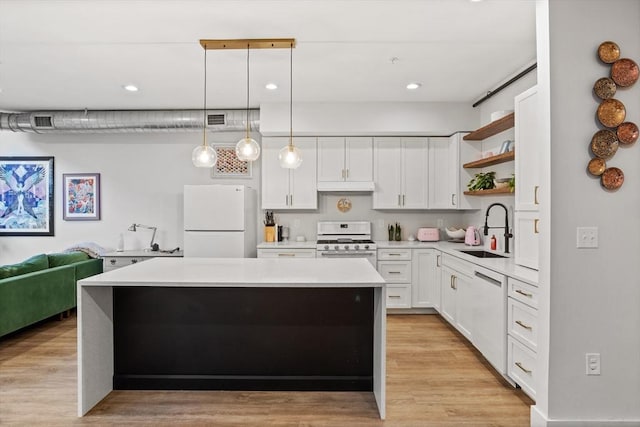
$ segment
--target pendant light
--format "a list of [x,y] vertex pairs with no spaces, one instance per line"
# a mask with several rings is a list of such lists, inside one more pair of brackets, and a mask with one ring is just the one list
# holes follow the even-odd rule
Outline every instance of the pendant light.
[[207,48],[205,44],[204,49],[204,92],[203,115],[203,137],[202,144],[195,148],[192,153],[192,161],[195,167],[209,168],[214,166],[217,161],[217,153],[212,147],[207,144],[206,132],[207,130],[207,114],[206,110],[207,104]]
[[303,159],[300,150],[294,146],[293,141],[292,118],[292,89],[293,85],[292,82],[293,70],[292,61],[293,43],[291,43],[290,48],[290,132],[288,145],[284,147],[280,150],[278,155],[280,166],[284,168],[295,169],[301,165]]
[[253,161],[257,160],[260,154],[260,146],[254,139],[250,137],[249,105],[249,81],[250,83],[249,74],[249,60],[250,44],[247,44],[247,96],[246,119],[246,137],[237,142],[235,150],[237,158],[242,161]]

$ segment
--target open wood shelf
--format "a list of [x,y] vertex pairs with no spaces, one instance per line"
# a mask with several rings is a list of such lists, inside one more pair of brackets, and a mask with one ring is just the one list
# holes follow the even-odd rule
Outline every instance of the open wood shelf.
[[510,151],[508,152],[489,157],[478,160],[464,164],[462,168],[481,168],[495,165],[515,160],[515,151]]
[[506,188],[497,188],[484,190],[472,191],[465,191],[464,193],[465,195],[478,196],[494,195],[507,194],[513,195],[514,193],[510,191],[508,187]]
[[503,117],[490,123],[483,127],[471,132],[463,137],[463,140],[472,141],[479,141],[490,137],[508,129],[514,127],[515,117],[514,113],[511,113]]

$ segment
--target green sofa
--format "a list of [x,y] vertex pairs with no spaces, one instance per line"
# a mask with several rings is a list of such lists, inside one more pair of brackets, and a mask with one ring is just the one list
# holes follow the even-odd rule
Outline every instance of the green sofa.
[[76,306],[76,281],[103,272],[103,263],[101,259],[93,259],[83,252],[70,252],[65,253],[40,254],[32,257],[20,263],[0,267],[0,337],[24,327],[57,314],[67,311]]

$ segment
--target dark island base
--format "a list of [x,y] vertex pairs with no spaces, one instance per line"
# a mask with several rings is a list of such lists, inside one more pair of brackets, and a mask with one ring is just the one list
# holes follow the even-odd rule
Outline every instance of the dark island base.
[[114,389],[193,390],[273,390],[320,391],[373,391],[373,346],[374,290],[370,288],[223,288],[129,287],[113,289],[114,339]]

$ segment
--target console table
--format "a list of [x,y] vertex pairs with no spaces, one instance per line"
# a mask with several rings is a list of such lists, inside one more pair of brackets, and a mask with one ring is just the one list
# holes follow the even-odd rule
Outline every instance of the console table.
[[183,257],[183,251],[176,251],[171,253],[159,251],[139,250],[128,250],[126,251],[121,251],[109,252],[102,256],[103,262],[103,272],[105,272],[140,262],[149,260],[158,257]]

